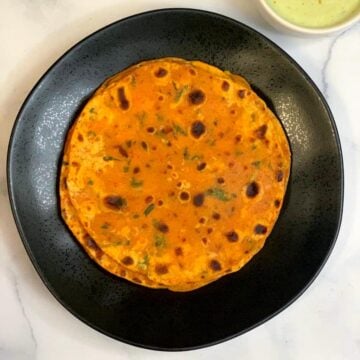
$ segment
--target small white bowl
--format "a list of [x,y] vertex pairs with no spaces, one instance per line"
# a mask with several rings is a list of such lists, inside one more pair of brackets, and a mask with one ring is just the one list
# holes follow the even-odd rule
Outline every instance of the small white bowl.
[[360,20],[360,12],[356,13],[351,17],[345,21],[334,25],[320,28],[304,27],[294,24],[286,20],[275,12],[269,5],[266,0],[256,0],[257,5],[260,13],[264,18],[267,22],[277,29],[277,30],[300,36],[327,35],[344,29],[350,26],[356,22]]

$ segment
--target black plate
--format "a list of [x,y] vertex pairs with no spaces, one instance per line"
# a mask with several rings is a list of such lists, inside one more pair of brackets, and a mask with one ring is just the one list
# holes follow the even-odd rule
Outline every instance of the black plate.
[[[314,84],[299,66],[285,53],[269,40],[243,24],[216,14],[195,10],[169,9],[141,14],[117,22],[93,34],[68,51],[44,76],[33,89],[18,115],[10,142],[8,157],[8,185],[13,212],[22,240],[35,267],[44,282],[56,298],[77,317],[96,329],[119,340],[136,345],[155,349],[176,350],[192,349],[216,343],[243,333],[268,319],[286,307],[304,291],[321,269],[334,244],[341,220],[343,192],[343,166],[339,140],[333,118],[324,99]],[[60,217],[58,209],[57,188],[58,167],[66,131],[84,102],[105,78],[143,59],[174,56],[190,59],[198,59],[245,76],[281,119],[289,138],[293,155],[292,172],[284,206],[276,226],[262,251],[242,270],[203,288],[187,293],[175,293],[165,290],[151,290],[114,277],[95,265],[73,239]]]

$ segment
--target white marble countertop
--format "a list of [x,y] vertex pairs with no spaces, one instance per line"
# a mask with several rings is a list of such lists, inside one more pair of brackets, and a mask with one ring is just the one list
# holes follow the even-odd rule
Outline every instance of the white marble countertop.
[[330,258],[319,276],[306,292],[291,306],[263,325],[237,338],[209,348],[183,353],[168,353],[141,349],[118,342],[99,333],[81,322],[60,305],[45,287],[31,264],[18,235],[11,213],[6,188],[6,155],[9,136],[17,113],[28,92],[50,65],[70,47],[84,37],[101,27],[123,17],[147,10],[168,7],[194,7],[196,2],[187,0],[140,0],[136,1],[102,0],[0,0],[0,89],[0,333],[0,360],[47,359],[184,359],[268,359],[360,359],[360,121],[360,23],[344,32],[330,37],[301,39],[279,33],[265,24],[256,11],[253,1],[245,0],[201,1],[197,7],[227,15],[243,22],[260,31],[278,44],[300,64],[324,93],[335,117],[341,138],[345,168],[345,196],[343,222],[336,246]]

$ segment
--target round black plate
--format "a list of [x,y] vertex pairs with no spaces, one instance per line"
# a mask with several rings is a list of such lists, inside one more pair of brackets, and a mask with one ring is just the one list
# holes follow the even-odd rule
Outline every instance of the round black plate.
[[[12,208],[21,237],[35,267],[48,288],[61,303],[76,316],[99,331],[125,342],[154,349],[177,350],[191,349],[216,343],[240,334],[265,321],[288,305],[305,290],[320,270],[334,245],[341,219],[343,191],[343,173],[341,151],[335,124],[326,102],[312,81],[292,59],[268,39],[243,24],[216,14],[196,10],[169,9],[145,13],[119,21],[93,34],[68,51],[44,76],[29,95],[18,116],[11,138],[8,156],[8,182]],[[105,78],[144,59],[172,56],[201,60],[244,76],[280,118],[289,138],[293,156],[292,171],[285,203],[279,219],[263,250],[242,270],[203,288],[187,293],[175,293],[165,290],[151,290],[117,278],[104,271],[91,261],[73,238],[60,218],[57,193],[58,168],[65,136],[70,124],[85,101]]]

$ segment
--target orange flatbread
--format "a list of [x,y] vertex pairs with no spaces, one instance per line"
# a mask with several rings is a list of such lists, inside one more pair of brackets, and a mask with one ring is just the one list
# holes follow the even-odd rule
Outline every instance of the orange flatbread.
[[124,278],[135,283],[142,284],[155,288],[164,287],[151,281],[144,275],[127,269],[107,255],[100,249],[96,243],[86,231],[78,219],[76,212],[71,202],[67,189],[66,181],[69,167],[68,166],[68,160],[66,150],[63,159],[61,168],[59,190],[62,216],[71,231],[90,257],[103,268],[113,274]]
[[[287,186],[291,162],[290,150],[285,133],[278,120],[243,78],[198,61],[192,62],[174,58],[166,58],[140,63],[108,79],[87,103],[68,135],[64,156],[67,170],[61,176],[62,191],[61,206],[74,216],[63,216],[79,242],[83,233],[94,243],[106,261],[92,256],[104,269],[130,280],[134,275],[145,286],[164,287],[177,291],[186,291],[194,289],[240,269],[262,248],[278,217]],[[118,265],[119,271],[112,270]]]

